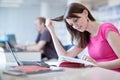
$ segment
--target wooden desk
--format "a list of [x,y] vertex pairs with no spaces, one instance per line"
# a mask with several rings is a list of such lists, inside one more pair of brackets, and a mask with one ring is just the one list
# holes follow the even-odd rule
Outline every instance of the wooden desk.
[[30,77],[26,76],[15,76],[4,74],[3,75],[3,80],[120,80],[120,74],[119,72],[115,72],[110,70],[102,69],[104,68],[95,67],[93,68],[82,68],[78,69],[66,68],[65,71],[61,72],[54,72],[41,74],[33,76],[28,76]]

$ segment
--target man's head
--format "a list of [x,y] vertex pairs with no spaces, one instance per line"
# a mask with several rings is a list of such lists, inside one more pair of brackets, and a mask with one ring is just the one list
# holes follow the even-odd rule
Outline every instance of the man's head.
[[35,19],[35,27],[38,32],[40,32],[44,27],[45,29],[45,23],[46,19],[43,17],[39,17]]

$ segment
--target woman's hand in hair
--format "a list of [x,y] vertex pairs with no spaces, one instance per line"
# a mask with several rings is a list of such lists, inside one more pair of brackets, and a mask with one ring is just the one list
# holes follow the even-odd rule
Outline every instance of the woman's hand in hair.
[[54,31],[54,27],[52,23],[52,20],[48,19],[46,19],[46,25],[47,29],[51,32],[52,31],[53,32]]

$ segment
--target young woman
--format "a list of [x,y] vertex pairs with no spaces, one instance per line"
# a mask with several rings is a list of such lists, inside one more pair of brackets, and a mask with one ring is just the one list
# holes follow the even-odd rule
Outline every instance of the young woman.
[[79,3],[71,3],[66,9],[65,13],[61,18],[65,21],[67,28],[71,35],[72,39],[72,43],[74,43],[74,45],[70,50],[66,51],[62,48],[58,40],[57,40],[53,25],[51,20],[47,18],[46,25],[52,36],[53,41],[57,52],[60,57],[62,55],[67,56],[74,57],[78,55],[86,46],[88,46],[88,50],[90,57],[86,56],[85,56],[82,58],[93,63],[100,67],[101,67],[114,70],[116,71],[120,71],[120,38],[119,33],[115,26],[113,24],[109,23],[103,23],[101,24],[95,21],[94,17],[93,17],[88,9],[83,5]]

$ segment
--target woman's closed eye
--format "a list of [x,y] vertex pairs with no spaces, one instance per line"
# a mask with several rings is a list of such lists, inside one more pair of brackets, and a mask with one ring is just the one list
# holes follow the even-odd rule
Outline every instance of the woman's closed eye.
[[68,24],[72,27],[74,22],[75,24],[78,20],[78,18],[74,18],[73,21],[73,23]]
[[77,22],[78,20],[78,18],[74,19],[74,22]]
[[73,21],[75,24],[77,22],[79,18],[74,18]]

